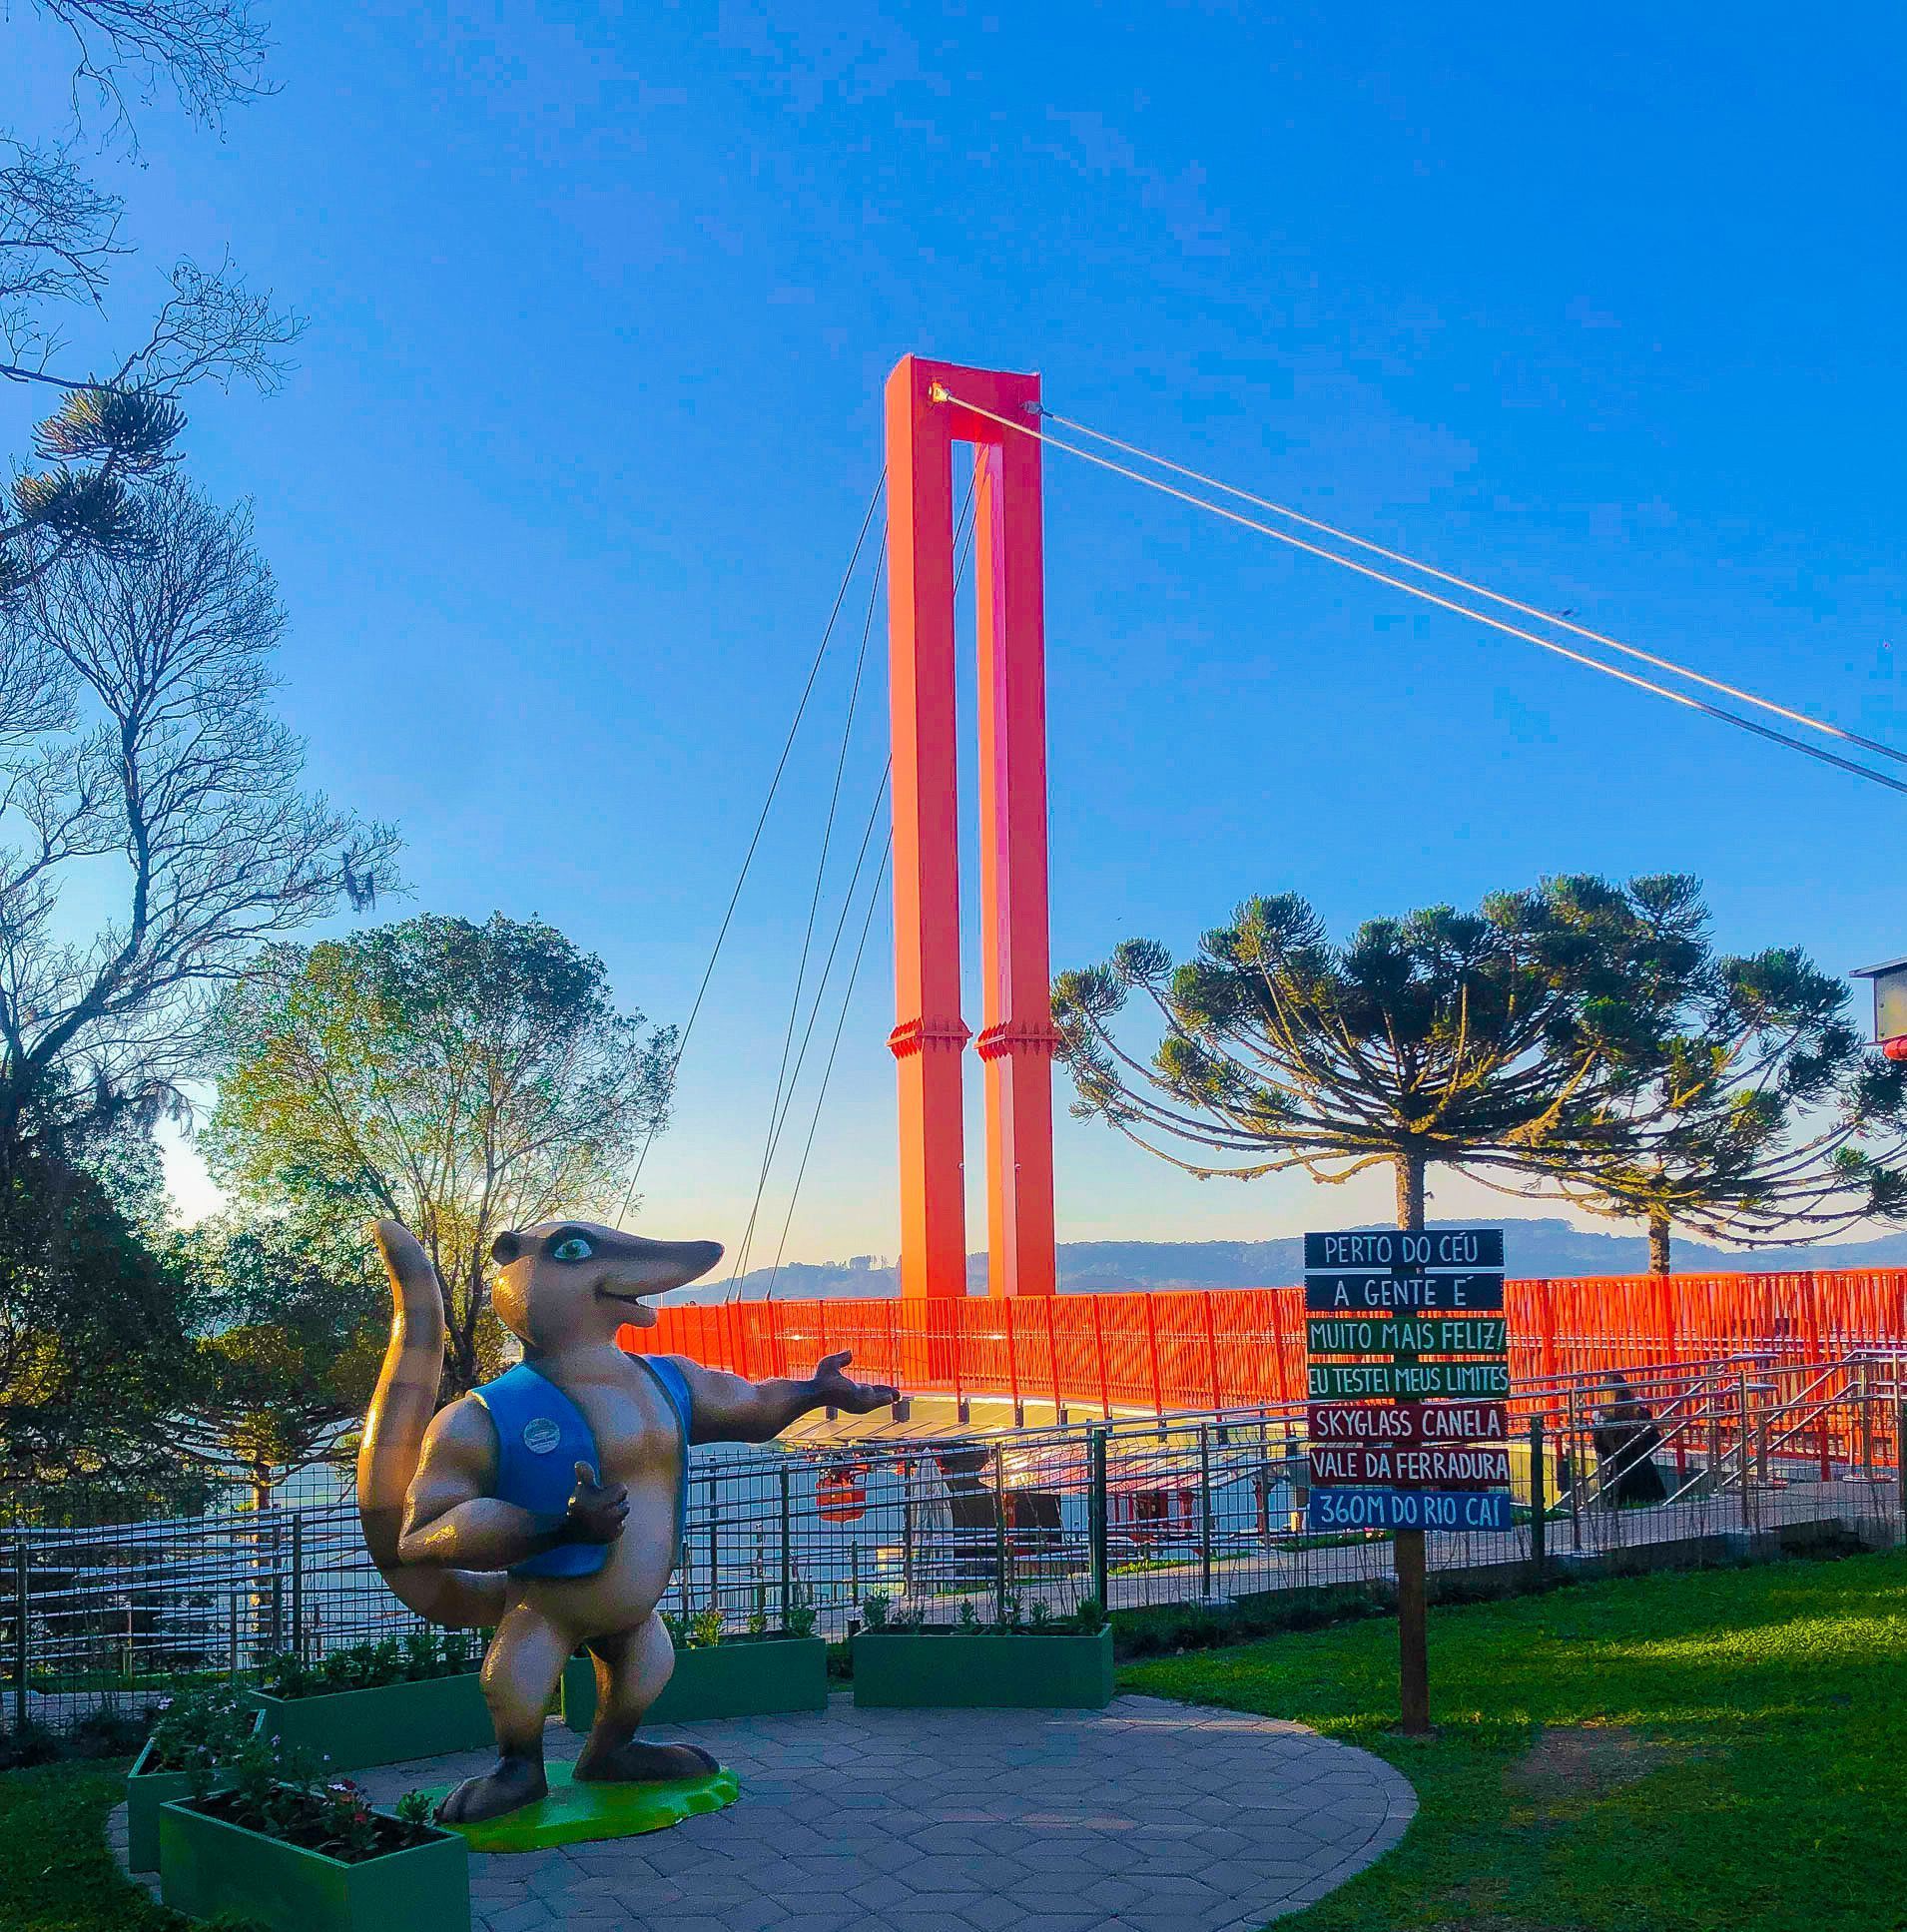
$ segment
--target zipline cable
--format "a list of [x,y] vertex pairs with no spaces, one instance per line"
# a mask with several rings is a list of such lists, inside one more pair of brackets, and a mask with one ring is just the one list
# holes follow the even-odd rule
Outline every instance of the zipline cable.
[[1907,763],[1907,753],[1832,723],[1793,709],[1574,621],[1567,615],[1533,606],[1486,586],[1174,461],[1049,409],[1039,413],[1071,430],[1323,534],[1480,597],[1785,719],[1901,763]]
[[1382,584],[1684,707],[1725,722],[1819,761],[1907,796],[1907,783],[1693,696],[1662,685],[1373,567],[1221,505],[941,389],[936,397],[1152,489]]
[[[849,562],[839,587],[770,784],[688,1017],[669,1067],[669,1093],[672,1097],[675,1077],[700,1011],[812,692],[887,480],[884,466],[871,495]],[[626,1218],[646,1159],[660,1131],[662,1115],[659,1111],[639,1149],[617,1218],[619,1223]]]

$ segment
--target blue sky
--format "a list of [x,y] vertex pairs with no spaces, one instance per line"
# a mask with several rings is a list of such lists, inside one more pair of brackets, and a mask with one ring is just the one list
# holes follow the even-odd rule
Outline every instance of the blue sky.
[[[544,916],[607,960],[623,997],[664,1020],[684,1016],[880,459],[880,383],[903,351],[1042,372],[1052,406],[1596,625],[1902,744],[1903,514],[1901,16],[1871,5],[1808,20],[1785,8],[1051,7],[1014,13],[895,7],[296,6],[273,9],[280,96],[234,114],[222,141],[147,108],[140,167],[111,164],[144,255],[114,291],[127,329],[172,254],[232,255],[312,319],[285,392],[195,405],[191,466],[217,495],[250,495],[294,618],[283,699],[328,792],[403,826],[415,909]],[[1907,951],[1895,856],[1900,799],[1445,617],[1053,454],[1046,477],[1055,964],[1083,964],[1135,932],[1183,950],[1247,891],[1301,890],[1335,926],[1568,871],[1691,870],[1705,879],[1725,946],[1799,942],[1836,969]],[[748,1213],[859,625],[846,623],[682,1073],[677,1122],[645,1173],[646,1226],[735,1240]],[[1389,1185],[1195,1184],[1060,1110],[1061,1237],[1260,1237],[1384,1212]],[[798,1259],[895,1249],[889,935],[879,917],[788,1252]],[[60,47],[18,8],[4,30],[0,125],[46,129],[65,109]],[[844,791],[857,831],[886,751],[880,655]],[[1433,1211],[1472,1212],[1479,1198],[1447,1182]],[[793,1159],[766,1191],[779,1229]]]

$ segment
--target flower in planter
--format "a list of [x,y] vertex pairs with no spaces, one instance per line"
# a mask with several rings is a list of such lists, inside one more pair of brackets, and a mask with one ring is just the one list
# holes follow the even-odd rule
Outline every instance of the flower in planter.
[[201,1762],[212,1769],[238,1753],[255,1720],[255,1713],[230,1689],[216,1686],[186,1692],[159,1700],[159,1717],[152,1730],[149,1766],[152,1770],[187,1770]]
[[231,1788],[214,1796],[209,1778],[193,1786],[193,1808],[268,1837],[353,1864],[439,1836],[427,1819],[429,1800],[416,1792],[425,1815],[401,1814],[394,1819],[376,1811],[360,1787],[348,1778],[333,1778],[322,1767],[330,1761],[284,1747],[279,1738],[253,1734],[233,1762]]

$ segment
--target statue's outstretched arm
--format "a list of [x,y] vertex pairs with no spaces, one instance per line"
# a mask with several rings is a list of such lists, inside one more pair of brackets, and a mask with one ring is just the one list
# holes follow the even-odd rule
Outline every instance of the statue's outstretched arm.
[[844,1373],[853,1356],[845,1351],[825,1357],[809,1379],[776,1378],[757,1383],[680,1358],[673,1358],[691,1387],[694,1419],[693,1440],[698,1443],[722,1441],[766,1443],[803,1415],[817,1408],[832,1407],[860,1415],[897,1401],[899,1392],[891,1386],[856,1383]]
[[486,1494],[495,1479],[496,1445],[494,1425],[482,1404],[466,1397],[437,1414],[426,1431],[419,1468],[408,1490],[398,1554],[403,1562],[478,1571],[504,1570],[567,1542],[609,1543],[620,1535],[629,1507],[622,1485],[599,1486],[587,1465],[576,1465],[577,1485],[562,1523],[546,1528],[529,1511]]

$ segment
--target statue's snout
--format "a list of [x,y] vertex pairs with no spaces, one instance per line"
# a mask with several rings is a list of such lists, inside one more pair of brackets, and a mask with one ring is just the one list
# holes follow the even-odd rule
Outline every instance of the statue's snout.
[[718,1263],[724,1251],[721,1243],[706,1240],[678,1242],[655,1241],[640,1237],[628,1237],[628,1246],[621,1252],[610,1251],[609,1262],[601,1284],[602,1291],[618,1298],[645,1298],[661,1295],[699,1279]]

